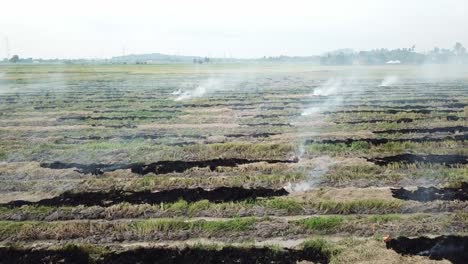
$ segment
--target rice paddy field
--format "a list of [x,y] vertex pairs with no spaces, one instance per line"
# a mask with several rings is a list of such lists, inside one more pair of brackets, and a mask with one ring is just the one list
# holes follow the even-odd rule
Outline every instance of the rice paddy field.
[[468,149],[467,144],[468,66],[346,66],[342,67],[265,63],[261,64],[154,65],[0,65],[0,263],[237,263],[468,263]]

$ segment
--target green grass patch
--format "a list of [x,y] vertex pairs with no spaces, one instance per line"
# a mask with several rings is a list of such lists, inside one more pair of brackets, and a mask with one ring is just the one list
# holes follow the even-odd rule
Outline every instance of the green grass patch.
[[336,255],[340,253],[340,250],[335,247],[323,238],[317,238],[315,239],[307,240],[303,242],[301,246],[302,246],[303,250],[308,251],[310,251],[319,252],[323,254],[329,259]]
[[399,220],[402,218],[401,215],[393,214],[388,214],[384,215],[374,215],[370,217],[370,220],[373,222],[377,223],[377,224],[390,222]]
[[133,222],[130,228],[138,233],[143,235],[155,232],[165,232],[165,233],[174,231],[187,230],[191,229],[193,223],[186,222],[182,220],[178,219],[152,219],[148,220],[144,220]]
[[223,232],[238,232],[250,230],[257,221],[255,218],[247,217],[249,218],[235,218],[230,220],[210,221],[201,220],[197,221],[185,221],[182,219],[153,219],[137,221],[131,224],[130,229],[135,231],[140,234],[144,235],[156,232],[164,232],[166,233],[187,230],[191,232],[205,232],[209,234]]
[[223,221],[206,221],[201,223],[202,230],[212,233],[225,232],[235,232],[246,231],[252,229],[257,220],[254,218],[249,217],[247,218],[236,218],[231,220]]
[[289,198],[283,199],[274,198],[269,200],[265,201],[265,206],[269,208],[280,210],[284,210],[288,213],[291,214],[295,213],[299,213],[303,211],[303,207],[301,203],[292,199],[287,199]]
[[344,221],[344,217],[338,216],[316,216],[318,217],[313,217],[305,219],[302,223],[307,229],[315,231],[325,232],[333,230],[339,227]]
[[380,213],[384,213],[398,211],[404,205],[404,201],[394,200],[365,199],[363,200],[343,201],[345,202],[337,201],[325,200],[317,202],[311,202],[308,207],[314,208],[322,213],[343,214],[349,214],[376,213],[376,211]]

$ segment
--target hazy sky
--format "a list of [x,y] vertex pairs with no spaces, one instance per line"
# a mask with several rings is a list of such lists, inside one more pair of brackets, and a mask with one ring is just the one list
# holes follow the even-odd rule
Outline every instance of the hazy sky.
[[18,54],[22,57],[65,58],[98,58],[122,55],[125,49],[125,54],[161,52],[171,54],[213,56],[252,57],[284,55],[314,55],[340,48],[364,49],[410,47],[415,44],[417,50],[424,51],[435,47],[452,47],[457,40],[468,47],[468,0],[310,0],[306,1],[292,0],[283,1],[205,0],[173,0],[169,1],[143,0],[120,1],[116,0],[78,0],[74,1],[56,0],[0,0],[0,57],[6,57],[5,39],[8,38],[11,54]]

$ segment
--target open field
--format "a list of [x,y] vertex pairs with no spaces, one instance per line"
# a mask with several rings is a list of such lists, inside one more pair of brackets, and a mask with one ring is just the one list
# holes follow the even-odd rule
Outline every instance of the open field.
[[0,66],[0,262],[27,256],[25,261],[39,262],[47,255],[53,261],[64,260],[80,263],[150,263],[154,260],[202,263],[206,260],[251,263],[286,263],[304,261],[323,263],[466,263],[468,243],[468,66],[351,66],[335,67],[265,63],[261,64],[155,65],[26,65]]

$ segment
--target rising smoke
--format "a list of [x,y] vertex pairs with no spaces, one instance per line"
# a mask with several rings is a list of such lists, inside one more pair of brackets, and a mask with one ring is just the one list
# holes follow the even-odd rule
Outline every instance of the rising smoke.
[[310,116],[313,118],[317,118],[321,112],[326,111],[331,111],[340,107],[341,107],[346,99],[357,95],[361,92],[362,88],[354,83],[354,78],[334,78],[328,80],[313,91],[312,96],[318,98],[319,102],[310,107],[305,109],[301,114],[303,116]]
[[194,89],[192,90],[187,91],[183,91],[180,89],[171,93],[174,95],[179,95],[173,100],[177,101],[181,101],[188,100],[195,98],[199,98],[205,96],[205,95],[224,88],[224,80],[222,79],[217,79],[211,78],[209,79],[204,81]]
[[[322,112],[327,111],[333,111],[343,106],[347,99],[357,96],[363,91],[363,87],[356,83],[354,77],[349,77],[347,78],[333,78],[326,81],[314,90],[310,97],[316,98],[318,100],[312,106],[305,109],[301,114],[301,118],[305,118],[309,122],[318,123],[324,119]],[[315,158],[311,169],[308,174],[308,179],[302,182],[294,183],[288,183],[284,188],[290,192],[304,192],[316,188],[320,183],[321,177],[327,173],[330,167],[338,163],[337,159],[327,156],[323,156],[321,157]],[[298,148],[298,158],[301,160],[306,151],[305,141],[303,139]],[[313,132],[314,127],[310,126],[306,126],[306,134],[309,135]],[[319,131],[316,132],[319,136]]]
[[313,91],[313,95],[316,96],[328,96],[338,94],[344,88],[342,79],[329,79],[321,86],[317,88]]
[[383,87],[392,86],[398,83],[399,79],[398,76],[388,76],[384,78],[380,84],[379,87]]
[[313,168],[309,171],[308,180],[296,183],[289,183],[283,188],[289,192],[304,192],[312,189],[317,187],[320,182],[322,176],[326,174],[329,170],[329,168],[337,163],[337,161],[328,156],[324,156],[314,159]]
[[180,89],[177,90],[172,92],[171,95],[178,95],[182,94],[182,90]]

